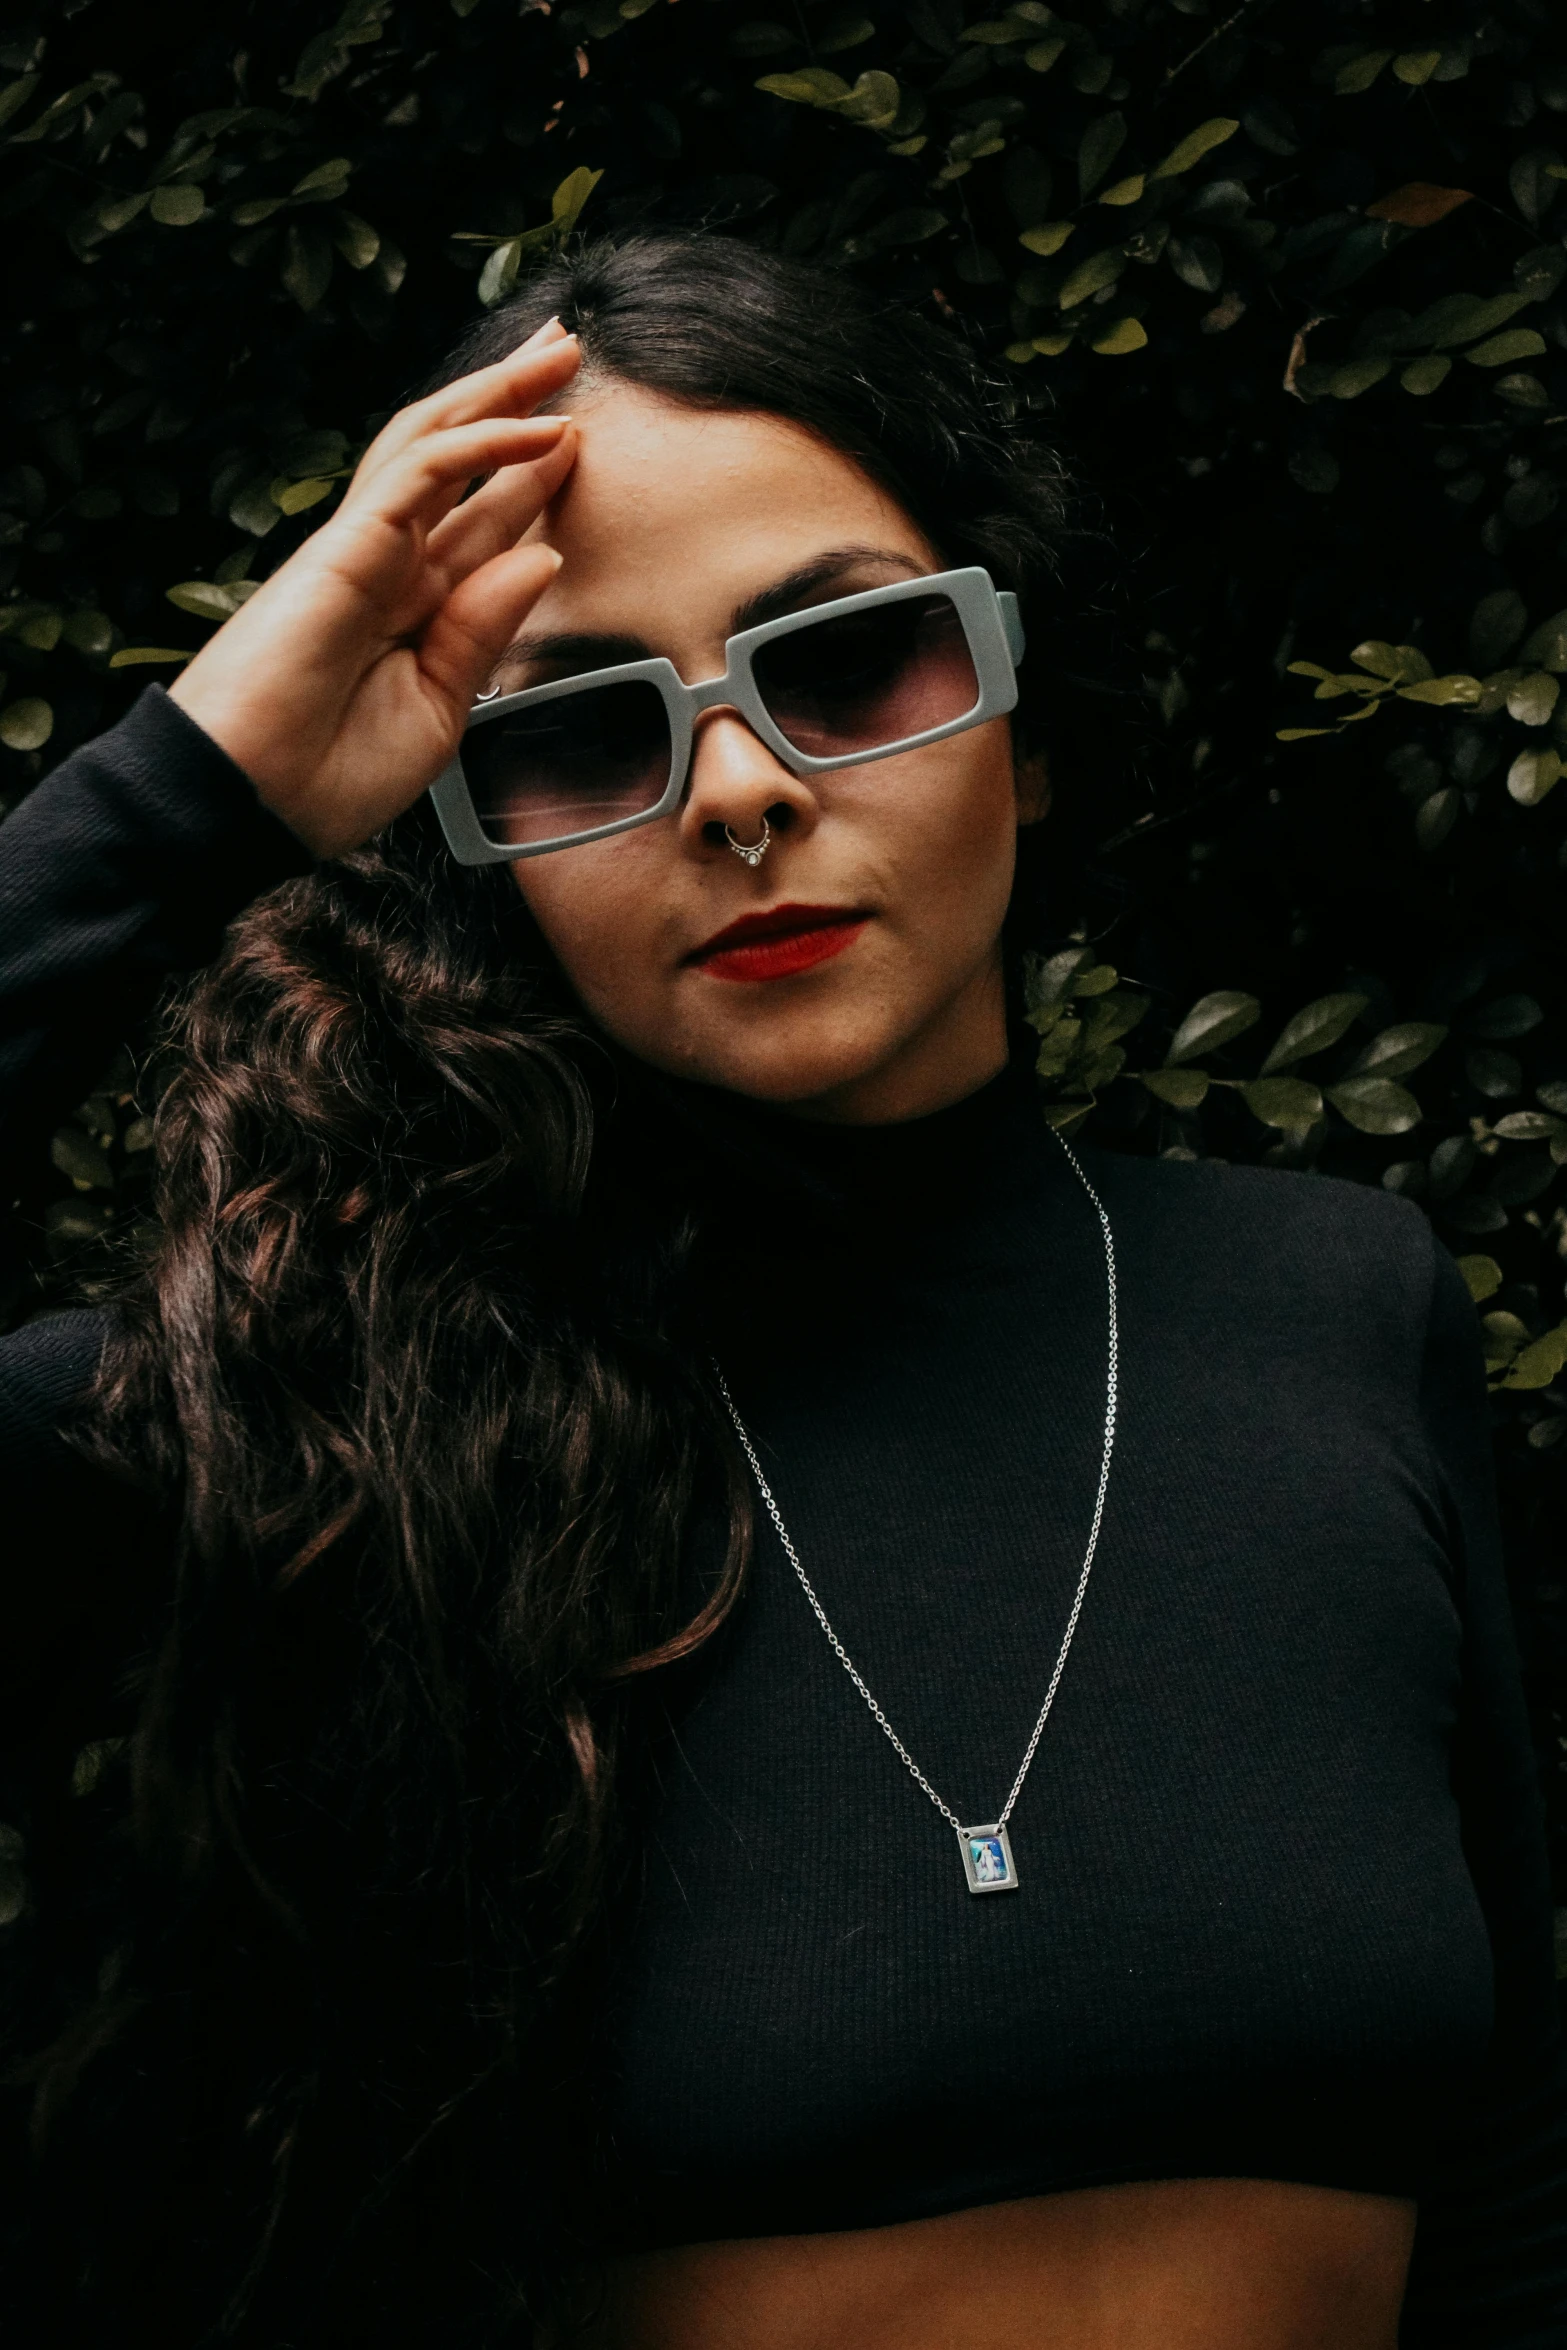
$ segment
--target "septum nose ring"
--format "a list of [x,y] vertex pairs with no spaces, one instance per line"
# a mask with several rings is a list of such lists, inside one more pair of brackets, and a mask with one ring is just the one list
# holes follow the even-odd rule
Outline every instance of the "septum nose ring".
[[726,823],[724,827],[724,836],[729,848],[749,866],[753,868],[759,865],[771,844],[772,835],[765,814],[762,818],[761,836],[757,842],[749,844],[737,840],[730,826]]

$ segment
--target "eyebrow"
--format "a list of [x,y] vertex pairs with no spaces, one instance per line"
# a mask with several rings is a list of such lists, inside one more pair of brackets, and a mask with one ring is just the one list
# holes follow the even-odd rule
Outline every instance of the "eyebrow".
[[[910,577],[922,576],[923,567],[904,551],[860,545],[835,548],[818,555],[742,602],[732,613],[727,634],[732,636],[799,609],[856,567],[872,563],[887,565]],[[648,658],[651,651],[644,640],[627,633],[567,632],[519,636],[503,653],[496,668],[525,661],[546,664],[562,677]]]

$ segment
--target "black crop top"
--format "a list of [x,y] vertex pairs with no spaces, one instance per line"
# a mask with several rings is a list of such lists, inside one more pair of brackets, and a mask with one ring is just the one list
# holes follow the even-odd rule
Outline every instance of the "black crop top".
[[[1121,1421],[1100,1550],[1054,1709],[1011,1825],[1020,1889],[981,1899],[966,1890],[953,1834],[903,1768],[831,1652],[764,1518],[748,1591],[722,1634],[655,1685],[657,1763],[610,2000],[610,2133],[627,2239],[647,2243],[864,2226],[1094,2182],[1208,2174],[1309,2181],[1420,2199],[1404,2343],[1551,2350],[1567,2342],[1567,2131],[1537,1788],[1497,1547],[1475,1320],[1452,1264],[1409,1205],[1333,1180],[1085,1154],[1111,1219],[1121,1274]],[[690,1117],[723,1165],[708,1265],[710,1329],[801,1556],[842,1639],[920,1765],[963,1819],[992,1819],[1013,1778],[1059,1646],[1092,1514],[1105,1383],[1105,1264],[1096,1221],[1025,1081],[1010,1073],[954,1109],[901,1128],[835,1132],[700,1101]],[[125,1002],[209,949],[222,918],[304,860],[208,740],[157,695],[42,785],[0,837],[0,1076],[13,1148],[90,1083],[110,984]],[[95,1358],[96,1322],[81,1314],[0,1341],[0,1465],[13,1506],[62,1469],[47,1430]]]
[[[1120,1426],[1101,1543],[1060,1690],[1011,1826],[1018,1892],[979,1900],[967,1890],[953,1833],[904,1769],[830,1649],[766,1521],[749,1590],[730,1626],[672,1694],[617,2022],[616,2142],[644,2242],[865,2226],[1086,2183],[1200,2174],[1276,2177],[1421,2198],[1433,2269],[1458,2254],[1441,2214],[1473,2194],[1476,2148],[1504,2134],[1563,2260],[1563,2141],[1536,1799],[1497,1551],[1475,1317],[1453,1264],[1407,1204],[1334,1181],[1086,1153],[1114,1230],[1121,1282]],[[1026,1083],[1007,1075],[956,1109],[898,1130],[808,1130],[756,1113],[768,1163],[800,1169],[794,1231],[784,1184],[718,1235],[717,1263],[734,1267],[719,1344],[790,1532],[840,1637],[920,1765],[963,1820],[992,1820],[1015,1773],[1060,1644],[1093,1509],[1104,1403],[1106,1282],[1098,1223]],[[1514,2254],[1482,2231],[1462,2247],[1500,2291]],[[822,1195],[838,1208],[824,1256]]]

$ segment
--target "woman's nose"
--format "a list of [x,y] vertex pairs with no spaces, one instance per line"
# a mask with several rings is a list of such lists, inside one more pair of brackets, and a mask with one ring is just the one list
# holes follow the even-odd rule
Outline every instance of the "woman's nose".
[[808,782],[792,774],[736,711],[716,708],[698,718],[682,822],[688,838],[712,848],[727,847],[726,829],[742,842],[760,836],[764,820],[774,835],[812,823],[818,808]]

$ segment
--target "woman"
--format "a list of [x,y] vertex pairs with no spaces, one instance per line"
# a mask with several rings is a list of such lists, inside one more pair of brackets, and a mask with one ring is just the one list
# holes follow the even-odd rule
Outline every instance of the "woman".
[[[1038,1109],[1015,1013],[1033,906],[1018,834],[1042,816],[1056,477],[957,344],[815,272],[715,239],[625,241],[551,265],[368,450],[341,508],[182,672],[47,780],[5,827],[11,1125],[28,1136],[90,1083],[106,1010],[197,964],[158,1116],[159,1222],[145,1268],[115,1310],[29,1326],[7,1343],[10,1488],[48,1506],[12,1606],[33,1897],[17,1999],[32,2115],[22,2267],[49,2343],[126,2339],[154,2307],[161,2341],[679,2344],[1377,2350],[1398,2340],[1543,2350],[1567,2324],[1567,2150],[1540,1825],[1494,1531],[1474,1320],[1453,1267],[1407,1204],[1303,1177],[1068,1152]],[[79,1745],[129,1741],[86,1797],[61,1792]]]

